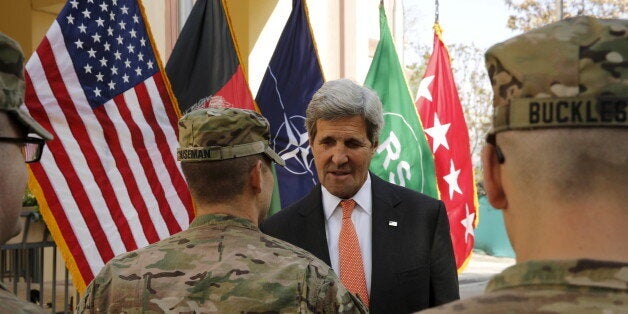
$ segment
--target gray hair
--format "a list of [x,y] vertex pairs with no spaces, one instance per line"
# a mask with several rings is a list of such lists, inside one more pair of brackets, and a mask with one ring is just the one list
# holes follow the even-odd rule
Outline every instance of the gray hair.
[[382,109],[382,104],[376,93],[372,90],[366,87],[361,86],[348,79],[340,79],[326,82],[322,86],[313,96],[306,111],[306,118],[305,123],[310,139],[314,138],[316,134],[316,121],[320,119],[325,120],[331,120],[355,116],[360,116],[364,118],[367,126],[367,136],[373,145],[377,144],[381,130],[384,124]]

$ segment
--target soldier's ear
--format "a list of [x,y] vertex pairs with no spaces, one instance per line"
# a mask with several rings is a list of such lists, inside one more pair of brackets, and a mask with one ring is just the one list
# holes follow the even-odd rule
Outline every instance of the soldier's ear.
[[507,209],[508,205],[507,197],[504,192],[501,176],[501,169],[502,165],[499,161],[495,150],[495,146],[491,145],[485,145],[482,152],[482,160],[484,180],[484,186],[489,202],[494,208],[501,209]]
[[263,166],[264,168],[263,161],[258,159],[255,163],[253,167],[251,169],[249,173],[249,179],[250,185],[252,189],[255,194],[261,193],[262,189],[262,183],[263,175],[262,171],[264,171]]

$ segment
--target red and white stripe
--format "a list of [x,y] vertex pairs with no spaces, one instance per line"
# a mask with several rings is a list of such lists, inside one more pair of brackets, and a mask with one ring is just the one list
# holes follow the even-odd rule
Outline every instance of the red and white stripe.
[[42,190],[51,214],[74,259],[84,282],[89,283],[105,263],[116,255],[145,246],[186,228],[193,216],[193,209],[190,195],[175,157],[177,138],[176,114],[167,92],[161,72],[94,109],[90,107],[79,81],[64,42],[60,27],[56,20],[26,66],[26,106],[31,115],[54,135],[55,139],[49,142],[39,164],[33,164],[31,168]]

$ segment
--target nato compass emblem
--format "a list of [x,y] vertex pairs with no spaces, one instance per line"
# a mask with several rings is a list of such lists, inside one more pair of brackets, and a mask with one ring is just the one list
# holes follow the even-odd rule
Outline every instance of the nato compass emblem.
[[275,84],[275,91],[281,107],[283,116],[283,120],[276,133],[273,139],[273,148],[277,151],[280,156],[286,163],[284,169],[295,175],[302,175],[309,174],[314,185],[316,184],[315,175],[312,169],[313,159],[308,139],[308,133],[304,129],[305,121],[305,117],[298,115],[293,115],[289,117],[286,112],[282,97],[278,87],[277,80],[270,66],[269,65],[268,70]]
[[[286,161],[285,169],[291,173],[297,175],[302,175],[308,173],[312,176],[314,176],[312,169],[313,157],[310,152],[310,148],[307,132],[301,132],[296,125],[304,125],[305,118],[302,116],[296,115],[289,117],[284,113],[284,120],[278,130],[273,142],[274,147],[279,150],[278,154]],[[288,140],[285,147],[281,148],[279,143],[284,142],[287,137]],[[289,162],[290,160],[294,160],[294,162]]]

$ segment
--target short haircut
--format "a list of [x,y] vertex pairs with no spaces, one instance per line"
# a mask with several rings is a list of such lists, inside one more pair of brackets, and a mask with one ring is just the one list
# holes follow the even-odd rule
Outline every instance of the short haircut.
[[326,82],[313,96],[306,111],[306,128],[309,134],[310,140],[316,136],[316,121],[320,119],[325,120],[332,120],[354,116],[360,116],[364,118],[367,126],[367,136],[373,145],[378,143],[379,136],[384,123],[382,109],[382,104],[376,93],[372,90],[366,87],[361,86],[348,79],[337,80]]
[[262,154],[248,156],[218,161],[185,162],[180,164],[187,183],[188,187],[195,202],[203,204],[210,204],[225,203],[232,200],[242,193],[248,178],[248,174],[258,160],[262,160],[266,167],[262,167],[263,171],[270,170],[270,160]]
[[528,131],[511,131],[498,134],[498,142],[505,154],[506,162],[513,170],[513,177],[518,184],[513,188],[524,189],[536,197],[542,196],[562,201],[571,201],[590,198],[596,195],[604,195],[607,200],[618,196],[611,197],[612,194],[625,189],[628,183],[628,139],[625,129],[599,128],[565,128]]

